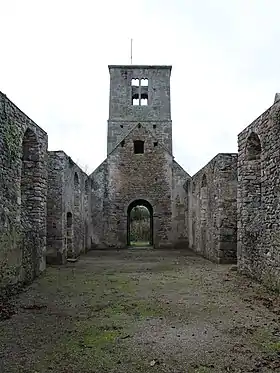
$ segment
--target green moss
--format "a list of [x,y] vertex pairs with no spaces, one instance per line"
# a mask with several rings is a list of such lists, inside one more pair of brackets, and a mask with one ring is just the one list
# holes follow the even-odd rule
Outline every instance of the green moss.
[[20,141],[20,134],[17,127],[11,119],[7,119],[7,124],[8,125],[4,126],[4,131],[3,135],[5,143],[6,143],[9,155],[10,163],[14,161],[18,158]]

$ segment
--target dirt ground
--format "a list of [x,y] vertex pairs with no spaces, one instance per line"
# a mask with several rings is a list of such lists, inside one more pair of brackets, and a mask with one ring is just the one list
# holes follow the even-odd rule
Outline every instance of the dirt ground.
[[151,372],[193,373],[228,372],[280,372],[280,308],[278,295],[269,292],[260,285],[238,274],[232,265],[216,265],[188,251],[156,251],[144,249],[133,249],[116,251],[92,251],[75,263],[69,263],[65,266],[48,268],[45,274],[12,300],[11,306],[15,313],[8,319],[0,322],[0,373],[24,372],[28,373],[43,372],[63,373],[110,372],[122,373]]

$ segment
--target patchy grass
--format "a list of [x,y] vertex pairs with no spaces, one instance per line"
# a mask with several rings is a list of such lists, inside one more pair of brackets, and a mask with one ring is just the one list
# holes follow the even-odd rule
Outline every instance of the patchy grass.
[[[13,300],[19,312],[11,319],[1,323],[0,334],[0,347],[5,365],[0,367],[1,373],[26,372],[78,373],[97,372],[119,373],[136,372],[178,373],[187,372],[194,373],[245,372],[257,365],[262,373],[269,373],[270,361],[276,366],[280,346],[275,315],[260,302],[261,288],[246,288],[246,301],[241,299],[239,288],[235,285],[239,274],[228,271],[229,266],[218,266],[186,252],[172,252],[137,249],[128,251],[92,252],[75,263],[69,263],[65,266],[48,268],[46,274],[37,280],[22,294]],[[266,320],[266,325],[259,321]]]

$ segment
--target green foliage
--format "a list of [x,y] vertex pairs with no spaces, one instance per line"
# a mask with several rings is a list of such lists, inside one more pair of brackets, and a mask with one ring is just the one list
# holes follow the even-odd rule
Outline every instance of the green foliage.
[[145,219],[143,220],[149,219],[150,215],[149,211],[148,210],[145,206],[136,206],[131,210],[130,217],[131,220],[140,220]]

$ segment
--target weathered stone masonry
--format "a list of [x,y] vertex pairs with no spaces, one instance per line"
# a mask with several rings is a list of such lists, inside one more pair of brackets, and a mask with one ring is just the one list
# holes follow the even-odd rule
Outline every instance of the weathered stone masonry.
[[45,269],[46,234],[46,209],[47,187],[47,134],[11,102],[4,94],[0,93],[0,288],[8,288],[17,283],[29,283],[37,275]]
[[276,101],[273,105],[238,135],[238,196],[237,200],[238,222],[238,270],[265,283],[270,287],[280,289],[280,227],[279,223],[280,213],[280,206],[279,201],[280,189],[280,101]]
[[48,187],[47,240],[47,262],[60,264],[65,262],[67,258],[75,258],[90,248],[89,223],[90,216],[89,212],[90,198],[90,193],[88,176],[62,151],[53,151],[48,153]]
[[236,263],[237,228],[236,211],[237,185],[237,154],[217,154],[209,163],[193,176],[192,181],[192,193],[190,215],[191,226],[190,239],[190,245],[194,250],[207,258],[219,263]]
[[75,258],[90,249],[114,247],[121,248],[129,246],[129,212],[136,203],[143,203],[150,211],[151,244],[156,248],[190,247],[198,253],[218,263],[229,263],[237,261],[239,271],[262,281],[270,287],[280,289],[280,237],[279,233],[280,155],[280,94],[276,95],[275,104],[238,135],[238,154],[219,154],[191,178],[174,159],[172,152],[172,126],[170,104],[170,84],[171,66],[115,66],[109,66],[110,78],[110,95],[107,146],[107,158],[89,177],[62,151],[47,151],[47,134],[13,104],[4,94],[0,93],[0,294],[17,284],[29,283],[45,269],[46,263],[65,263],[67,258]]
[[[107,159],[90,176],[94,190],[92,194],[92,212],[94,247],[125,247],[129,244],[128,239],[128,212],[130,205],[140,200],[147,204],[152,212],[153,227],[152,242],[154,247],[172,247],[182,244],[188,245],[188,214],[185,209],[188,196],[185,186],[186,181],[192,178],[175,162],[172,153],[172,127],[170,107],[170,82],[171,66],[132,66],[109,66],[110,76],[110,94],[107,147],[108,153]],[[143,151],[136,155],[134,146],[136,142],[142,143]],[[142,99],[146,100],[145,105],[141,104]],[[143,78],[147,84],[142,86]],[[134,98],[139,104],[133,104]]]

